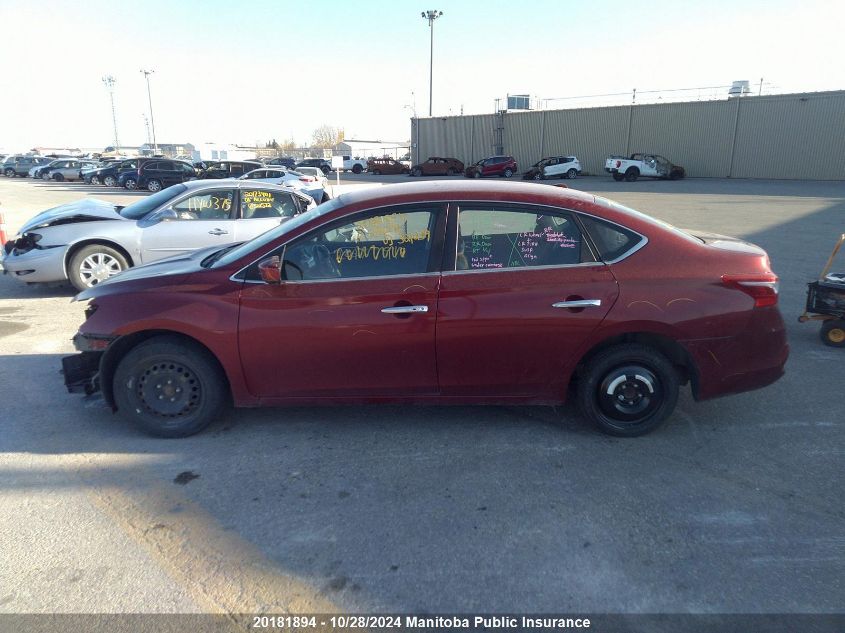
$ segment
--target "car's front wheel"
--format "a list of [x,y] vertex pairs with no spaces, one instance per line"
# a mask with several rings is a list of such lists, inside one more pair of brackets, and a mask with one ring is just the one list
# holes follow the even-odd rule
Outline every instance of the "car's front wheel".
[[213,356],[200,346],[175,336],[164,335],[151,338],[132,349],[120,361],[114,374],[113,387],[115,402],[119,411],[149,435],[171,438],[189,436],[202,430],[216,418],[227,404],[228,390],[223,373]]
[[128,268],[129,264],[123,254],[112,248],[101,244],[91,244],[80,249],[72,256],[68,268],[68,279],[77,290],[81,291],[95,285]]
[[42,180],[47,181],[51,180],[50,179],[50,175],[51,174],[42,172],[41,176]]
[[90,180],[90,183],[93,185],[98,185],[100,184],[100,180],[98,176],[92,176]]
[[611,347],[599,353],[589,361],[578,379],[577,400],[582,413],[604,432],[615,436],[632,437],[646,434],[661,425],[674,410],[678,398],[679,378],[676,369],[667,358],[653,348],[640,344],[624,344]]
[[10,178],[15,176],[15,171],[12,169],[6,169],[4,173],[6,177],[10,177]]
[[359,174],[363,171],[363,167],[359,164],[354,164],[351,171],[355,174]]
[[507,178],[511,178],[513,174],[513,171],[509,168],[507,168],[504,172],[504,177]]
[[411,173],[411,175],[416,177],[420,177],[422,176],[422,172],[421,169],[414,169]]
[[147,184],[147,189],[151,192],[159,192],[162,188],[162,182],[156,179],[150,179]]
[[137,187],[137,181],[133,178],[127,178],[124,182],[124,188],[131,191],[131,190],[135,190]]

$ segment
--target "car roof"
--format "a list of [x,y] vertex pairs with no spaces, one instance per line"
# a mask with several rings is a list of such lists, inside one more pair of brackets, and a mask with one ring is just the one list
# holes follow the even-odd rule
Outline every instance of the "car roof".
[[188,191],[212,187],[226,186],[240,189],[247,188],[251,189],[258,188],[265,188],[290,192],[292,188],[272,183],[264,182],[253,180],[242,180],[235,178],[225,178],[223,179],[209,179],[195,180],[182,183]]

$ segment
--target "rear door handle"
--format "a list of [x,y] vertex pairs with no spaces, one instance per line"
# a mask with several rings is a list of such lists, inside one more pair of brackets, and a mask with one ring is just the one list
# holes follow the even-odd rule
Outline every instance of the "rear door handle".
[[582,299],[580,300],[563,301],[552,304],[552,307],[557,308],[576,308],[597,307],[601,306],[601,299]]
[[228,231],[219,228],[215,228],[215,229],[208,231],[209,234],[218,236],[221,235],[225,235],[229,233]]
[[407,305],[405,306],[398,306],[388,307],[381,309],[381,313],[392,314],[399,314],[422,313],[428,312],[428,306],[424,305]]

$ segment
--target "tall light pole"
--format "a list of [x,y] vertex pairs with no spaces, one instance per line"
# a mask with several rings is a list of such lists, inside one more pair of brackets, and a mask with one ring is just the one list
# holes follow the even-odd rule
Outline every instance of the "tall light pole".
[[116,120],[116,110],[114,100],[114,90],[115,80],[113,76],[109,75],[102,78],[102,82],[109,92],[113,117],[114,141],[115,152],[119,154],[119,147],[118,132]]
[[429,116],[432,117],[432,109],[433,97],[432,93],[433,89],[433,36],[434,32],[433,27],[435,20],[443,15],[443,11],[433,10],[430,10],[421,12],[421,17],[428,20],[430,31],[430,99]]
[[150,86],[149,79],[149,75],[154,73],[154,70],[147,70],[141,69],[141,71],[144,75],[146,80],[148,91],[148,96],[150,112],[150,120],[152,129],[152,133],[154,149],[154,154],[158,154],[158,149],[156,140],[154,120],[151,98]]

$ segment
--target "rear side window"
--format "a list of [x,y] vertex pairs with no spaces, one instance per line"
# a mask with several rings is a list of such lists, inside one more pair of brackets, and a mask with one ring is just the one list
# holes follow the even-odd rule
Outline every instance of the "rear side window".
[[465,208],[460,210],[456,263],[456,270],[476,270],[571,265],[595,261],[582,235],[581,230],[569,213],[549,213],[531,209]]
[[590,216],[580,216],[581,221],[596,247],[602,260],[606,262],[616,260],[637,246],[644,238],[638,234],[622,227]]

